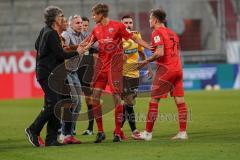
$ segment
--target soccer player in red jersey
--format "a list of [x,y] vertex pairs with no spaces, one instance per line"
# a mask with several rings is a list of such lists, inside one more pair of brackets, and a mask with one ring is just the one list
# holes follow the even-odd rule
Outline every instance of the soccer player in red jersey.
[[97,41],[99,45],[99,49],[98,58],[95,68],[95,73],[92,85],[94,89],[92,97],[92,103],[94,115],[98,128],[98,132],[95,143],[99,143],[106,138],[105,137],[102,120],[102,114],[100,100],[102,89],[103,91],[108,83],[110,86],[114,101],[115,105],[115,126],[114,137],[113,142],[117,142],[121,141],[120,135],[121,133],[121,127],[123,110],[123,106],[121,103],[122,81],[123,54],[123,50],[122,39],[131,39],[140,45],[146,48],[151,49],[151,47],[144,41],[131,33],[127,31],[125,26],[123,23],[112,20],[108,18],[108,13],[109,9],[106,4],[101,3],[96,5],[92,9],[92,17],[96,24],[91,34],[87,40],[83,43],[87,44],[92,43]]
[[152,132],[155,120],[157,119],[158,113],[158,104],[161,98],[166,98],[169,91],[174,98],[175,102],[178,109],[178,116],[180,128],[179,133],[171,139],[187,139],[186,127],[187,119],[187,108],[184,100],[183,77],[182,66],[180,57],[179,52],[179,39],[176,33],[171,30],[164,25],[166,21],[166,14],[162,9],[151,10],[150,19],[150,26],[153,30],[151,39],[153,48],[153,55],[140,63],[140,67],[141,67],[152,61],[156,61],[157,69],[155,77],[153,83],[152,82],[151,100],[149,104],[149,108],[145,130],[145,131],[140,134],[141,139],[148,140],[152,140]]

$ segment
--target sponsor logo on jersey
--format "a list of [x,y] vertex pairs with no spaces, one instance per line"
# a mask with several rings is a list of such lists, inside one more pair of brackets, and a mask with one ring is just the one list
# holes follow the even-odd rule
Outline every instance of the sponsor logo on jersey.
[[114,28],[109,28],[109,33],[112,33],[114,30]]
[[156,43],[160,42],[160,37],[159,36],[155,36],[154,39],[155,44]]
[[135,53],[139,50],[136,48],[132,49],[128,49],[124,50],[125,55],[126,54],[130,54]]

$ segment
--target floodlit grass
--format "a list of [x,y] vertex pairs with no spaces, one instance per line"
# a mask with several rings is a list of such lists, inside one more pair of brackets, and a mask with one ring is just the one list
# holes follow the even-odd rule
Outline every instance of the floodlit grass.
[[[240,91],[202,91],[198,92],[186,92],[186,100],[189,111],[189,119],[188,128],[189,140],[185,141],[171,141],[170,138],[178,132],[178,124],[174,117],[177,110],[171,98],[160,102],[159,112],[161,116],[155,125],[153,135],[153,140],[149,142],[141,141],[135,141],[130,138],[126,141],[119,143],[112,143],[114,124],[113,112],[104,115],[104,127],[106,132],[107,138],[102,144],[93,144],[95,136],[82,136],[81,133],[87,126],[87,122],[82,121],[77,123],[77,137],[84,143],[79,145],[71,145],[58,147],[38,148],[32,147],[28,142],[24,133],[24,129],[32,122],[40,110],[42,105],[42,99],[10,100],[0,101],[0,160],[18,160],[22,159],[31,160],[69,160],[80,159],[84,160],[99,159],[123,160],[164,159],[168,160],[175,159],[193,160],[196,159],[218,159],[239,159],[240,155],[239,151],[240,145]],[[145,126],[144,118],[147,112],[149,98],[138,98],[135,112],[139,115],[137,124],[138,130],[143,130]],[[124,129],[125,133],[130,136],[130,129],[126,122]],[[44,138],[45,129],[42,134]],[[84,104],[83,108],[86,108]]]

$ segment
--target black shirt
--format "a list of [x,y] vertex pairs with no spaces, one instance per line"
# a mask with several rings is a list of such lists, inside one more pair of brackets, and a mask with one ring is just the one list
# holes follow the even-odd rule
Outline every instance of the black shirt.
[[64,61],[64,60],[72,57],[78,55],[78,53],[76,52],[65,52],[62,47],[60,39],[58,33],[50,27],[48,26],[44,26],[41,30],[39,35],[35,43],[35,49],[37,50],[36,65],[36,75],[38,80],[42,79],[46,79],[54,69],[55,68],[59,65],[65,62]]

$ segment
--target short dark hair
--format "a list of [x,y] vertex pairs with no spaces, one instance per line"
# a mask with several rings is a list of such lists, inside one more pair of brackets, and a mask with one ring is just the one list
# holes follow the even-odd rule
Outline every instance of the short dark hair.
[[160,9],[152,9],[151,11],[151,15],[156,18],[159,22],[164,23],[166,23],[166,12],[164,10]]
[[59,7],[55,6],[49,6],[45,9],[44,14],[45,24],[49,26],[50,26],[54,23],[56,18],[58,15],[63,13],[63,12]]
[[134,18],[130,15],[128,14],[123,16],[122,16],[121,20],[126,19],[124,18],[129,18],[133,19]]
[[82,21],[88,21],[89,23],[89,19],[86,17],[82,17]]
[[97,14],[101,14],[105,17],[109,16],[108,15],[109,8],[107,4],[102,3],[98,3],[100,4],[95,4],[97,5],[93,6],[92,11],[93,11]]

